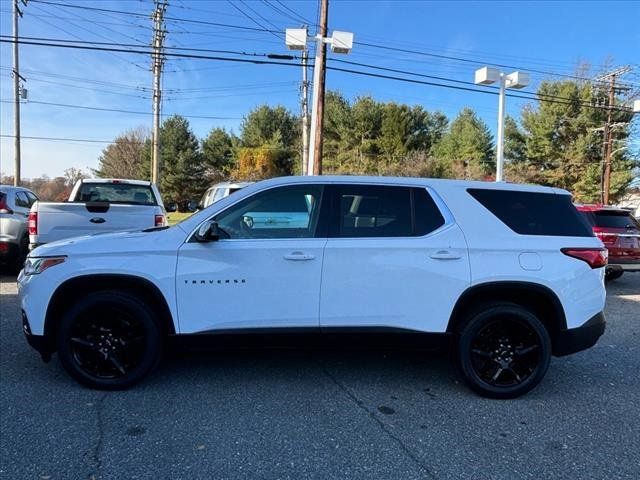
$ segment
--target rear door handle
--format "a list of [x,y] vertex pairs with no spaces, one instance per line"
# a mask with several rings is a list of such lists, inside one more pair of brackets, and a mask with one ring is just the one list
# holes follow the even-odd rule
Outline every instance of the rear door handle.
[[294,261],[307,261],[312,260],[316,257],[314,255],[306,254],[302,252],[293,252],[290,254],[284,255],[283,259]]
[[446,250],[439,250],[430,255],[430,258],[434,259],[443,260],[454,260],[462,258],[462,255],[458,253],[453,252]]

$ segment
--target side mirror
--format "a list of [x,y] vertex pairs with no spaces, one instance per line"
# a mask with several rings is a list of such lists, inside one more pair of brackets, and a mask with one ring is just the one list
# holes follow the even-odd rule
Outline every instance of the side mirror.
[[177,210],[177,206],[174,202],[170,203],[165,206],[165,210],[170,213],[178,211]]
[[229,237],[225,232],[223,232],[215,221],[208,221],[200,226],[198,230],[195,235],[195,239],[199,242],[205,242],[218,241],[222,237]]
[[188,211],[193,213],[194,212],[198,209],[198,203],[192,200],[193,201],[189,201],[186,206]]

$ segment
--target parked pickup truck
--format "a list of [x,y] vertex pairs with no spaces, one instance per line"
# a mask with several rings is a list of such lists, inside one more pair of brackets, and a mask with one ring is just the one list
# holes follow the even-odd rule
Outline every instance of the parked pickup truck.
[[28,220],[29,246],[31,250],[40,245],[67,238],[99,233],[130,230],[138,230],[166,225],[166,213],[159,193],[155,185],[147,181],[112,179],[84,179],[76,183],[67,202],[35,202],[30,211]]

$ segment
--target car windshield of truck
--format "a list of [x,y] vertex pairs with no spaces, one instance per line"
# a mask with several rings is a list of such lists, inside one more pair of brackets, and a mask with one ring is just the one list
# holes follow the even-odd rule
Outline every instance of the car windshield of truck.
[[124,183],[83,183],[80,188],[74,201],[79,202],[104,202],[118,204],[145,205],[157,205],[157,202],[150,186]]

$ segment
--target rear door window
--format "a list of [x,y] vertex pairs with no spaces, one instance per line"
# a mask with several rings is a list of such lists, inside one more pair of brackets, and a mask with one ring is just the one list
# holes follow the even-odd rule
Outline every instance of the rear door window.
[[18,207],[26,208],[30,208],[31,205],[27,196],[25,192],[21,191],[16,192],[15,206]]
[[436,229],[444,224],[444,219],[437,207],[425,189],[397,186],[347,185],[341,185],[334,188],[333,217],[331,224],[331,236],[345,238],[378,237],[403,237],[422,236]]
[[561,194],[472,188],[468,190],[469,194],[512,230],[518,234],[529,235],[592,237],[593,233],[590,226],[572,204],[570,196]]

